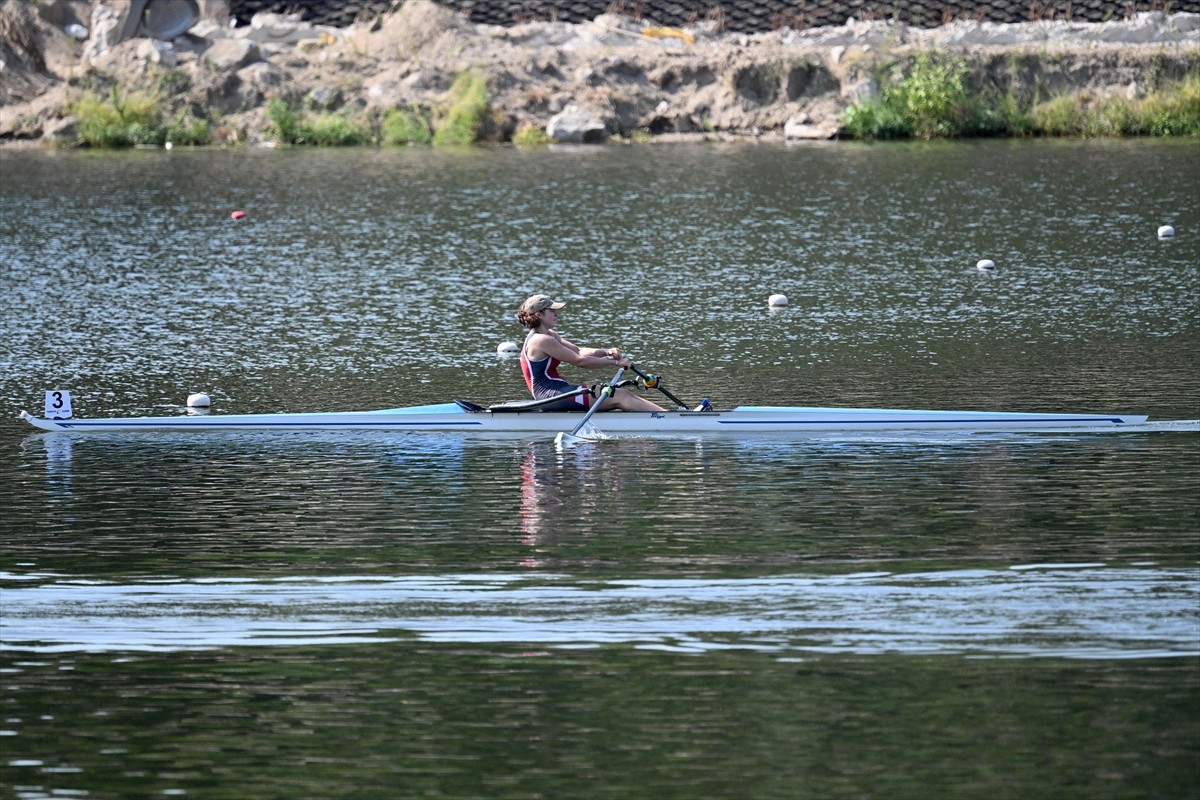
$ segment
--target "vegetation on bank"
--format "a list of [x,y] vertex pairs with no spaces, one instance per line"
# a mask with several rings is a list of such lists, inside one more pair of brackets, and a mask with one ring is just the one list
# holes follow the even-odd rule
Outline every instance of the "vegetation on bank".
[[92,147],[115,148],[143,145],[162,145],[168,142],[189,145],[210,144],[212,139],[208,121],[194,118],[182,111],[170,117],[156,94],[144,92],[123,93],[118,86],[114,86],[107,96],[92,92],[84,92],[72,104],[68,111],[77,118],[77,135],[80,143]]
[[[926,52],[907,62],[886,62],[875,73],[880,88],[873,98],[852,105],[840,119],[844,135],[862,139],[1058,136],[1064,137],[1169,136],[1200,137],[1200,68],[1180,82],[1164,86],[1145,96],[1135,98],[1089,91],[1023,102],[1010,94],[972,90],[970,62],[965,57]],[[394,108],[381,116],[360,116],[295,107],[280,98],[271,99],[266,110],[270,132],[279,144],[325,146],[380,144],[466,145],[509,138],[516,145],[533,146],[551,142],[544,129],[527,123],[508,135],[502,134],[492,115],[486,75],[469,69],[459,74],[438,106]],[[183,94],[174,73],[167,72],[148,89],[126,93],[116,86],[106,93],[94,89],[78,95],[67,111],[76,118],[77,143],[89,147],[116,148],[143,145],[205,145],[228,139],[218,119],[199,119],[186,110],[172,112],[169,98]],[[650,141],[645,132],[634,132],[629,141]]]
[[467,70],[457,75],[441,106],[433,109],[415,106],[393,109],[375,124],[370,119],[353,119],[343,114],[325,113],[315,116],[292,108],[279,97],[270,100],[267,110],[272,133],[280,144],[338,146],[372,143],[391,145],[411,144],[468,145],[482,140],[489,113],[489,102],[486,76]]
[[896,62],[884,64],[876,75],[880,88],[874,98],[852,105],[841,118],[843,129],[853,138],[876,139],[1048,136],[1075,137],[1164,136],[1200,136],[1200,69],[1191,73],[1182,82],[1163,87],[1147,96],[1134,98],[1088,90],[1046,99],[1036,98],[1023,104],[1012,93],[973,92],[969,84],[971,65],[967,58],[934,53],[922,53],[903,70]]

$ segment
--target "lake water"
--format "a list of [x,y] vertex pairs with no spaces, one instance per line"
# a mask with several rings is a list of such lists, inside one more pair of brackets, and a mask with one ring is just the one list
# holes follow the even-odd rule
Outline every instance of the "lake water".
[[1003,142],[917,144],[699,145],[536,149],[51,152],[0,149],[0,796],[118,798],[1127,798],[1192,796],[1200,779],[1200,434],[1189,432],[1072,435],[631,437],[559,451],[552,438],[387,433],[42,435],[15,419],[22,408],[40,412],[45,389],[70,388],[77,416],[179,413],[189,392],[209,392],[216,413],[363,409],[467,399],[485,403],[525,396],[517,362],[495,346],[520,337],[514,308],[534,291],[568,300],[560,330],[580,344],[622,347],[688,402],[1099,412],[1200,418],[1200,146],[1191,141]]

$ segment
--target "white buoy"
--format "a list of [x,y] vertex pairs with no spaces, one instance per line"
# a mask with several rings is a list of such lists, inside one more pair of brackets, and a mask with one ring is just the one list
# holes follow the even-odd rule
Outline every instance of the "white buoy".
[[519,346],[517,343],[510,341],[504,341],[497,345],[497,353],[514,353],[519,352]]
[[1175,234],[1175,231],[1173,227],[1169,225],[1159,226],[1157,230],[1157,235],[1159,239],[1173,238]]
[[169,141],[164,144],[164,148],[167,150],[171,150],[173,147],[173,143]]
[[977,262],[976,269],[982,271],[991,270],[995,269],[995,262],[989,259],[982,259]]
[[788,305],[788,300],[786,296],[782,294],[772,294],[768,299],[768,305],[771,307],[779,307]]
[[187,401],[187,406],[190,408],[207,408],[211,406],[211,400],[208,394],[202,393],[193,393],[188,396]]

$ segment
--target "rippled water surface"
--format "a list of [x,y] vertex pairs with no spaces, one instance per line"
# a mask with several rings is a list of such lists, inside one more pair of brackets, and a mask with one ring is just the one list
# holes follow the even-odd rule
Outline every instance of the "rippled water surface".
[[[0,152],[0,795],[18,797],[887,797],[1188,797],[1200,774],[1200,434],[629,437],[559,451],[552,438],[404,433],[37,434],[14,417],[41,408],[44,389],[71,388],[77,416],[179,413],[187,393],[208,391],[218,413],[378,408],[464,398],[485,403],[524,395],[517,364],[495,346],[521,336],[512,312],[527,294],[544,291],[569,301],[560,329],[578,343],[622,346],[689,402],[707,395],[716,405],[776,404],[1143,413],[1154,419],[1200,419],[1200,149],[1194,143],[1140,141],[798,146],[727,145],[478,150]],[[787,294],[786,308],[766,308],[771,293]]]

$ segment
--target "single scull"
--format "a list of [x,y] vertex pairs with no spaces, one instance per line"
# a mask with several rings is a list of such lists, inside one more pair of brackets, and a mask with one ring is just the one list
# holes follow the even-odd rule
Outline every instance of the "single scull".
[[[590,417],[592,428],[606,434],[632,433],[636,434],[867,431],[1090,431],[1146,429],[1151,425],[1176,429],[1200,429],[1200,420],[1147,423],[1146,415],[994,412],[755,406],[742,406],[726,411],[605,412]],[[308,431],[357,430],[552,433],[573,430],[582,418],[578,413],[541,411],[527,403],[507,403],[485,408],[461,401],[451,403],[351,412],[185,415],[96,419],[78,418],[41,418],[22,411],[19,417],[43,431],[82,433],[145,431]]]

